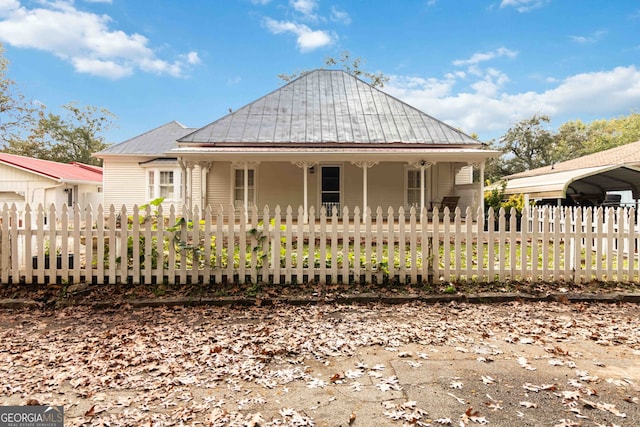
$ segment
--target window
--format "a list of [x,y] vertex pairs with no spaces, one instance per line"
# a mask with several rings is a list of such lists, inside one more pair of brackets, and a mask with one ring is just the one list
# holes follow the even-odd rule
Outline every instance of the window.
[[321,166],[321,205],[325,207],[328,215],[332,215],[334,210],[337,210],[339,215],[341,208],[341,184],[340,180],[341,176],[341,166]]
[[155,190],[155,172],[156,171],[152,170],[148,172],[148,198],[152,200],[153,198],[154,200]]
[[168,200],[174,199],[174,171],[160,171],[160,180],[159,184],[160,192],[159,191],[160,196]]
[[420,192],[420,170],[410,169],[407,174],[407,206],[419,208],[421,203]]
[[[244,169],[234,169],[234,204],[236,207],[240,207],[244,206]],[[255,202],[255,169],[248,169],[248,206],[253,206]]]
[[148,199],[151,200],[163,197],[167,201],[177,201],[181,199],[180,176],[179,170],[166,170],[153,169],[148,170],[147,177]]
[[67,188],[63,191],[65,191],[67,198],[67,206],[72,207],[73,207],[74,203],[74,189],[72,188]]

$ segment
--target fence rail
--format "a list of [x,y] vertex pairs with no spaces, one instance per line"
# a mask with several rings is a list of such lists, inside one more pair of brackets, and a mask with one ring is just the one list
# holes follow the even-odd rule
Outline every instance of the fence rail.
[[317,214],[312,208],[307,219],[301,206],[295,213],[291,207],[248,211],[218,208],[189,211],[182,217],[177,216],[173,208],[167,213],[160,207],[110,209],[37,208],[33,210],[27,205],[22,212],[5,204],[0,212],[0,283],[88,282],[93,283],[186,283],[261,282],[286,283],[315,281],[324,282],[380,283],[391,280],[406,283],[465,281],[491,282],[496,280],[588,282],[595,281],[640,282],[638,247],[640,237],[634,209],[593,209],[547,207],[527,210],[520,217],[514,212],[457,211],[444,213],[399,209],[367,211],[364,215],[357,207],[351,211],[346,207],[327,216],[324,208]]

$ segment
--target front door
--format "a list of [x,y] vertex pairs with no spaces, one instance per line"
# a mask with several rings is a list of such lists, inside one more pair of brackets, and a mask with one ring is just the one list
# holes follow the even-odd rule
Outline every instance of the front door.
[[321,166],[321,205],[325,207],[327,211],[327,215],[332,215],[334,210],[337,210],[338,214],[340,213],[341,187],[341,168],[338,166]]

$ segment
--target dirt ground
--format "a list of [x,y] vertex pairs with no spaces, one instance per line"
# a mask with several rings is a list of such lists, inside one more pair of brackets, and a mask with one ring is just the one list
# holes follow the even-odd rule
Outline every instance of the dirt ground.
[[27,402],[65,406],[65,426],[203,425],[208,426],[350,426],[393,425],[598,426],[640,426],[640,305],[621,303],[507,303],[495,304],[312,305],[308,306],[277,305],[268,307],[172,307],[134,308],[125,304],[109,310],[81,306],[54,310],[32,309],[0,310],[0,405],[23,405]]

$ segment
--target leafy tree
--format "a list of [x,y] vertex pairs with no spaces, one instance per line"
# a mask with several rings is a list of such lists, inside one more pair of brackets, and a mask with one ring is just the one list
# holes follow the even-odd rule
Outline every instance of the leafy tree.
[[72,103],[62,106],[67,112],[65,117],[53,114],[42,115],[35,133],[50,147],[50,158],[55,161],[67,163],[75,161],[87,164],[101,165],[100,160],[92,157],[92,153],[102,150],[108,147],[103,136],[98,136],[112,127],[114,115],[106,109],[92,106],[79,107]]
[[589,129],[589,125],[586,124],[579,120],[563,123],[559,128],[557,134],[555,135],[556,145],[556,162],[566,161],[587,154],[587,149],[585,145],[588,141]]
[[66,163],[76,161],[88,164],[99,165],[101,161],[91,156],[92,152],[100,151],[108,146],[100,134],[112,127],[114,115],[106,109],[89,106],[79,107],[73,102],[62,107],[66,112],[65,116],[47,113],[45,105],[28,102],[17,89],[15,82],[7,77],[8,62],[3,55],[4,51],[0,43],[0,151],[14,154]]
[[37,114],[43,107],[26,100],[24,96],[19,90],[15,82],[7,76],[8,61],[4,56],[4,48],[0,43],[0,145],[5,145],[20,140],[24,130],[32,127],[37,119]]
[[548,165],[554,161],[554,134],[543,127],[543,123],[550,123],[550,118],[545,115],[534,115],[532,118],[523,120],[517,123],[514,127],[510,128],[507,132],[500,140],[504,151],[510,156],[507,167],[511,170],[510,173],[516,173]]
[[585,142],[585,147],[584,154],[589,154],[612,148],[640,140],[640,114],[634,113],[627,116],[606,120],[596,120],[589,125],[587,140]]
[[491,182],[496,182],[502,177],[547,165],[557,161],[555,147],[555,137],[553,133],[543,127],[544,123],[550,122],[550,117],[543,115],[535,115],[531,118],[522,120],[508,130],[506,134],[497,141],[493,140],[488,143],[489,148],[502,151],[504,153],[501,157],[488,161],[485,171],[486,178]]
[[[368,80],[371,85],[375,87],[383,87],[390,79],[382,73],[373,73],[362,70],[360,67],[365,61],[358,57],[352,59],[350,51],[343,51],[338,59],[331,57],[325,58],[324,65],[321,69],[341,64],[343,70],[357,77]],[[297,71],[291,74],[279,74],[278,77],[285,82],[287,82],[304,75],[313,70],[304,70],[302,71]]]

